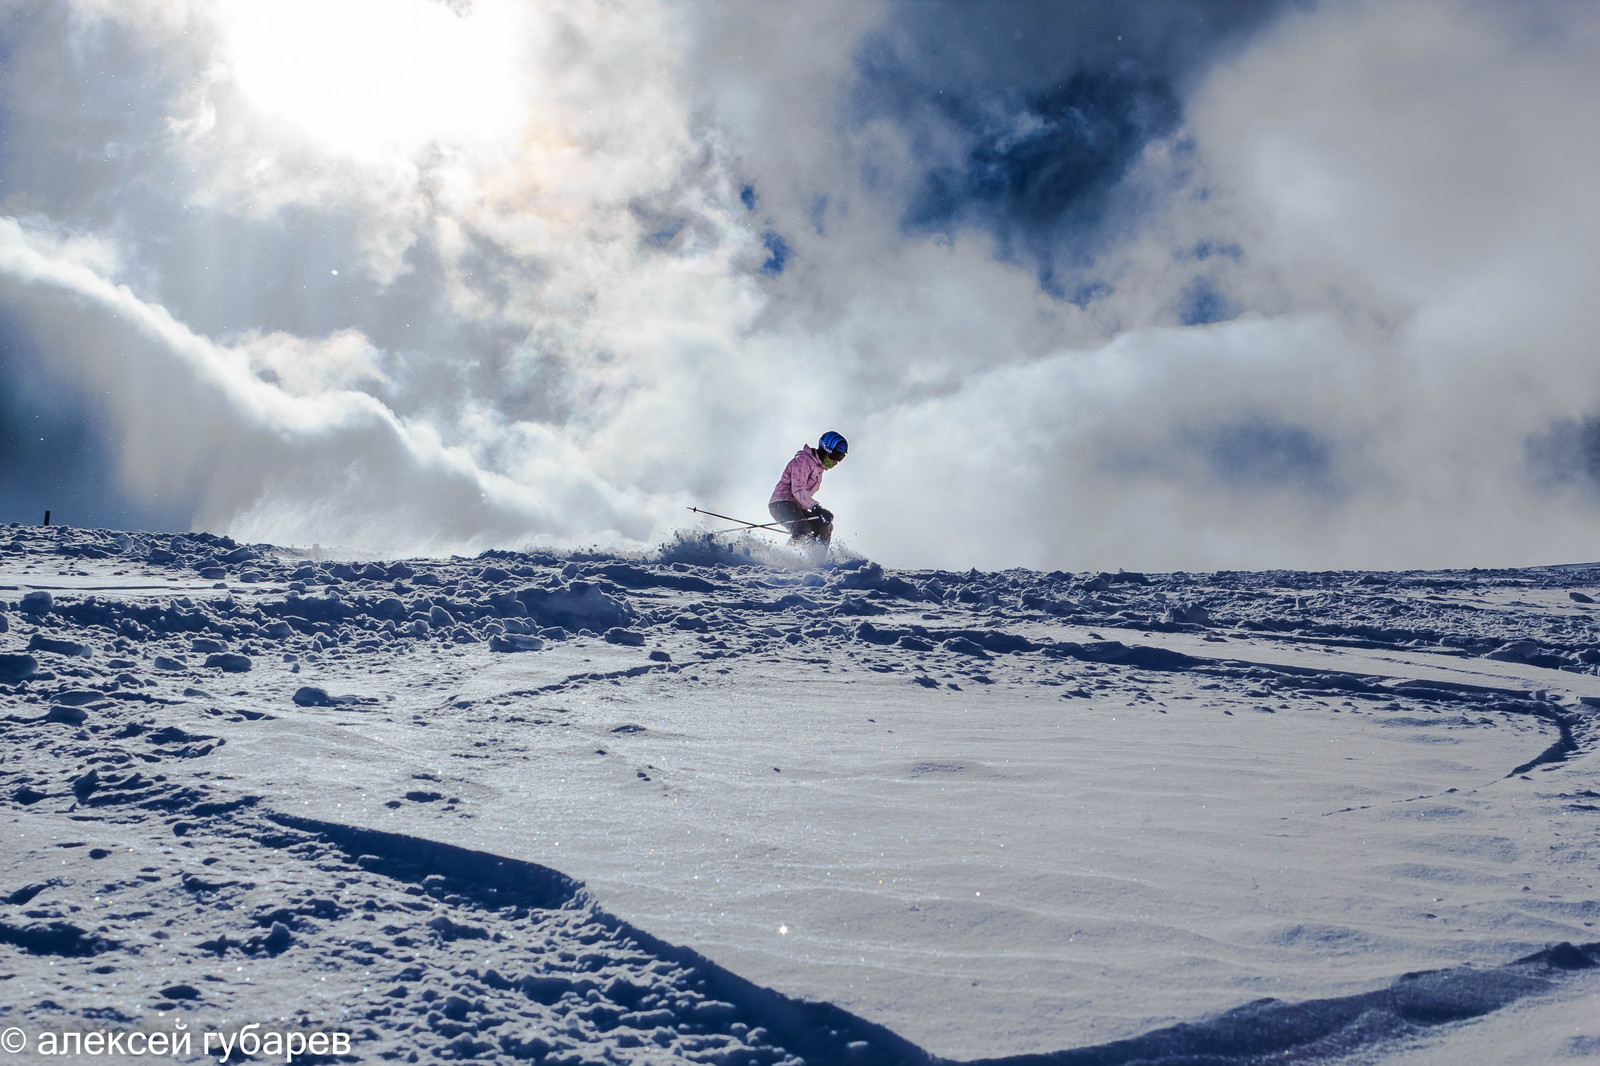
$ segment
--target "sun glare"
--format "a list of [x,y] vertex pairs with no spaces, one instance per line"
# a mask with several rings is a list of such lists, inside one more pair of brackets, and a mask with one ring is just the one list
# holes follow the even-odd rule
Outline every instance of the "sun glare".
[[229,67],[242,94],[264,114],[296,126],[330,150],[368,158],[394,152],[411,153],[431,143],[497,142],[514,138],[526,112],[529,90],[519,68],[527,28],[511,4],[478,1],[464,17],[437,0],[221,0]]

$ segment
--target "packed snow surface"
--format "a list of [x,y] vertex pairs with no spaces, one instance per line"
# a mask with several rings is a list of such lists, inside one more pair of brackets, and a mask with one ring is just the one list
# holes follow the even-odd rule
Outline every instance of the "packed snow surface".
[[1597,844],[1593,714],[1600,705],[1600,566],[1421,573],[1084,574],[897,572],[838,554],[815,565],[760,543],[689,536],[651,556],[493,552],[470,560],[338,561],[201,534],[171,536],[0,526],[0,810],[0,1022],[29,1032],[264,1023],[350,1031],[357,1061],[889,1063],[987,1059],[1066,1063],[1384,1061],[1577,1061],[1600,1054]]

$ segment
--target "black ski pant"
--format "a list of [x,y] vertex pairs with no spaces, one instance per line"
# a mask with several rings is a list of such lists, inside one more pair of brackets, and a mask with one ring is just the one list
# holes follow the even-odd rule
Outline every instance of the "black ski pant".
[[769,503],[769,512],[775,520],[789,527],[791,534],[790,542],[795,543],[807,538],[819,540],[825,545],[830,542],[833,526],[833,514],[819,505],[808,512],[796,502],[788,500],[779,500]]

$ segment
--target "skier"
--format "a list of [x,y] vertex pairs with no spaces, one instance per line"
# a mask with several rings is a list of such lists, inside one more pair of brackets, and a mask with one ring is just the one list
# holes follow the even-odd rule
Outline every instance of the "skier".
[[830,431],[822,435],[816,447],[803,446],[789,462],[778,482],[769,502],[769,512],[775,520],[788,526],[791,532],[790,545],[810,539],[818,541],[825,547],[832,538],[833,514],[819,505],[813,495],[820,485],[824,471],[832,468],[847,455],[848,443],[840,433]]

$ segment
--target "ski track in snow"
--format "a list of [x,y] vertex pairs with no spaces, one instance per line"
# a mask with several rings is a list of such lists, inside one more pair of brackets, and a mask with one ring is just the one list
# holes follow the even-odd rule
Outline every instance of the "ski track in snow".
[[749,539],[729,545],[689,535],[653,556],[490,552],[476,559],[335,562],[199,533],[170,536],[11,525],[0,529],[0,810],[0,1023],[51,1031],[268,1023],[351,1031],[356,1061],[808,1063],[1190,1063],[1579,1061],[1600,1054],[1596,866],[1593,714],[1600,705],[1600,566],[1420,573],[1075,574],[891,572],[856,558],[800,569]]

